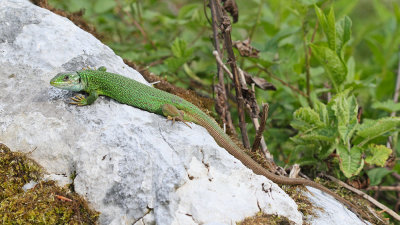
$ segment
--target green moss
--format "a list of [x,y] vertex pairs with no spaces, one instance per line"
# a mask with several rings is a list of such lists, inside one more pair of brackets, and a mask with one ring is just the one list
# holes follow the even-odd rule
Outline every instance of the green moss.
[[281,217],[276,215],[268,215],[260,213],[258,213],[258,214],[252,217],[249,217],[244,220],[241,222],[237,223],[237,225],[289,225],[294,224],[296,223],[292,222],[285,217]]
[[[40,181],[42,169],[33,161],[27,158],[24,154],[12,152],[4,145],[0,143],[0,224],[95,224],[99,214],[89,208],[85,200],[75,193],[70,192],[67,188],[57,187],[54,181]],[[22,190],[23,185],[31,181],[39,182],[35,187],[26,191]],[[63,196],[73,201],[60,200],[57,196]]]

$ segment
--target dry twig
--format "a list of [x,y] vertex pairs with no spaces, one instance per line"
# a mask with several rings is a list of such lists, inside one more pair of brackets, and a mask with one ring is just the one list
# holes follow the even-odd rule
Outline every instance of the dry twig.
[[[266,104],[263,104],[263,112],[261,120],[261,123],[257,131],[255,139],[253,143],[252,150],[254,153],[259,147],[260,143],[262,140],[263,135],[262,135],[265,129],[266,123],[266,121],[268,117],[269,106],[266,102]],[[272,156],[266,148],[265,152],[263,149],[263,155],[265,155],[267,159],[271,159],[273,158]]]
[[400,186],[371,186],[369,187],[365,190],[381,191],[395,191],[400,192]]
[[[241,132],[243,144],[245,148],[250,148],[249,140],[247,132],[246,125],[244,109],[244,101],[241,86],[239,80],[238,71],[234,54],[232,46],[231,31],[231,23],[228,15],[221,9],[221,5],[219,0],[210,0],[210,6],[213,21],[221,22],[218,25],[224,40],[225,50],[226,48],[228,59],[228,64],[230,64],[232,74],[235,86],[237,104],[238,106],[239,121],[239,125]],[[216,35],[214,31],[214,36]]]
[[348,189],[361,196],[366,199],[370,202],[386,212],[390,215],[395,219],[399,221],[400,221],[400,215],[395,212],[389,208],[384,205],[365,193],[355,188],[354,188],[347,184],[333,177],[328,175],[323,175],[329,178],[331,180]]
[[[225,86],[223,69],[229,72],[229,71],[222,62],[220,57],[221,51],[218,34],[219,30],[218,28],[221,23],[221,8],[216,6],[216,4],[210,4],[210,6],[212,17],[213,41],[215,51],[212,53],[216,56],[217,63],[218,85],[215,86],[215,91],[217,95],[216,102],[216,107],[215,105],[216,110],[220,116],[224,125],[224,128],[227,127],[231,134],[236,134],[236,131],[232,121],[231,114],[229,110],[228,97]],[[206,12],[205,13],[207,16]]]

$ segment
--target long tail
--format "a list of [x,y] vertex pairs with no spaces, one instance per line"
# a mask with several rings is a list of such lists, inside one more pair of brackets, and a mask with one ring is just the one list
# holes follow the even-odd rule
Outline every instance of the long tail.
[[300,178],[291,178],[280,176],[268,171],[255,161],[248,155],[239,148],[230,138],[219,126],[213,119],[208,116],[203,112],[196,112],[195,115],[191,114],[192,120],[193,121],[207,129],[208,132],[213,136],[217,143],[228,151],[232,155],[239,160],[256,174],[265,176],[266,177],[275,183],[286,185],[301,185],[310,186],[318,189],[329,194],[339,201],[345,205],[353,212],[359,217],[362,218],[360,214],[368,218],[368,217],[364,212],[360,212],[356,206],[343,198],[334,192],[322,185],[309,180],[304,179]]

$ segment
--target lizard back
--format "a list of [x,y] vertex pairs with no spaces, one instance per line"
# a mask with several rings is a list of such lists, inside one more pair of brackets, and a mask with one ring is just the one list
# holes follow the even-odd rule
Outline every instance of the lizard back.
[[151,87],[139,82],[121,75],[103,71],[85,70],[77,71],[81,77],[83,82],[86,83],[84,91],[88,92],[95,91],[100,95],[104,95],[114,99],[119,102],[139,108],[148,111],[162,115],[162,105],[166,104],[179,105],[183,105],[192,104],[179,97],[155,88]]

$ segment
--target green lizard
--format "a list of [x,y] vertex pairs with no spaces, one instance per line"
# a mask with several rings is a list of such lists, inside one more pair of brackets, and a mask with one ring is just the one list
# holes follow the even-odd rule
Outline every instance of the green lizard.
[[239,160],[256,174],[263,175],[275,183],[289,185],[304,185],[313,187],[328,193],[347,206],[356,214],[358,214],[355,206],[324,186],[309,180],[298,178],[290,178],[276,175],[270,172],[255,161],[238,147],[220,127],[215,121],[201,110],[191,103],[179,97],[161,90],[153,88],[129,78],[117,74],[106,72],[105,67],[101,67],[97,70],[82,70],[74,72],[65,72],[57,74],[50,82],[51,85],[58,88],[77,92],[82,91],[89,93],[88,98],[77,96],[71,98],[74,102],[70,103],[82,106],[91,104],[97,99],[99,95],[104,95],[114,99],[119,102],[161,115],[165,116],[173,121],[178,120],[185,122],[193,122],[202,126],[213,136],[217,143],[228,151],[232,155]]

